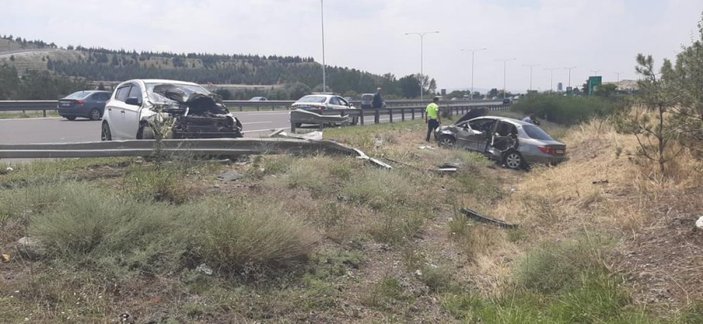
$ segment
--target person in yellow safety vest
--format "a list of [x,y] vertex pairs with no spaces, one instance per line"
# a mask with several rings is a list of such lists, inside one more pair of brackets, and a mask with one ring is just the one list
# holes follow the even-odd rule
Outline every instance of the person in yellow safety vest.
[[432,102],[426,107],[425,120],[428,126],[427,131],[426,141],[429,142],[431,133],[437,128],[438,128],[440,124],[439,107],[438,105],[439,99],[438,97],[434,97]]

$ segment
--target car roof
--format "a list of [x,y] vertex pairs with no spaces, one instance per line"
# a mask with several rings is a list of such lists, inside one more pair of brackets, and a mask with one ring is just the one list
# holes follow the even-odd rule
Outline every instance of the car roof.
[[526,122],[516,119],[507,117],[495,116],[485,115],[487,116],[482,116],[471,119],[470,121],[481,119],[492,119],[505,122],[512,123],[512,124],[521,126],[528,125],[533,125],[532,123]]
[[132,79],[123,82],[121,83],[132,82],[155,83],[167,83],[176,84],[189,85],[193,85],[200,86],[199,84],[191,82],[177,80],[159,79]]

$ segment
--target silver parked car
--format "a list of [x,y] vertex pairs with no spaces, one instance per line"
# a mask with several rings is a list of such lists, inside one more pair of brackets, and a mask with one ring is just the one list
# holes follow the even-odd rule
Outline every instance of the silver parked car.
[[[324,118],[312,118],[307,114],[293,114],[295,110],[307,112],[322,116],[333,116],[346,117],[351,125],[357,125],[359,118],[359,109],[355,107],[344,98],[336,95],[324,94],[315,94],[311,95],[307,95],[299,99],[291,105],[291,122],[294,127],[299,127],[303,124],[316,124],[315,119],[323,122]],[[302,119],[298,117],[303,116]]]
[[555,140],[548,134],[536,125],[511,118],[494,116],[475,116],[481,114],[474,111],[470,111],[456,123],[452,125],[439,127],[436,131],[435,137],[440,145],[448,147],[458,147],[482,153],[512,169],[526,168],[530,164],[536,163],[543,164],[556,164],[567,160],[565,144]]

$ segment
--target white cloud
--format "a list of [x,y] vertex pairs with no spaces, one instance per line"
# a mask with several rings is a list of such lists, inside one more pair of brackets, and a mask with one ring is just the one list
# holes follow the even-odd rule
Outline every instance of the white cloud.
[[[653,54],[656,58],[673,58],[683,44],[688,44],[696,35],[696,23],[701,19],[701,0],[602,0],[580,1],[544,0],[363,0],[355,1],[325,0],[326,60],[328,64],[360,69],[380,74],[390,72],[399,77],[420,71],[420,44],[417,36],[405,36],[406,32],[439,30],[440,34],[425,36],[424,70],[444,88],[467,88],[470,82],[470,54],[459,49],[487,47],[485,51],[476,54],[475,83],[477,88],[503,87],[503,65],[498,59],[517,57],[507,65],[507,88],[523,90],[529,86],[529,69],[524,64],[541,64],[534,68],[534,88],[549,89],[549,75],[545,68],[574,66],[571,83],[578,86],[594,70],[599,70],[606,80],[616,78],[616,71],[624,78],[634,78],[634,58],[637,53]],[[13,18],[0,20],[0,33],[54,42],[64,47],[69,44],[110,48],[183,52],[238,53],[311,56],[321,62],[320,0],[245,0],[233,1],[215,0],[149,1],[133,0],[99,1],[5,0],[3,6],[4,16]],[[554,70],[554,81],[568,83],[567,69]]]

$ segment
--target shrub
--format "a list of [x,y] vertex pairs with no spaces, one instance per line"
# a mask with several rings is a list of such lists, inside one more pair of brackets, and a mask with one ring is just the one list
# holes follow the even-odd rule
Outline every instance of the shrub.
[[182,179],[186,171],[180,165],[172,165],[170,166],[157,166],[153,167],[147,166],[141,166],[133,169],[124,177],[124,191],[133,198],[140,201],[146,201],[167,202],[175,204],[181,204],[187,201],[190,197],[189,193],[190,189]]
[[387,209],[392,209],[398,206],[423,206],[424,197],[424,193],[416,191],[417,186],[405,175],[395,172],[389,172],[385,170],[377,169],[363,169],[342,188],[342,195],[354,202],[366,205],[376,210]]
[[145,267],[158,268],[163,256],[173,256],[178,254],[179,242],[183,241],[177,234],[176,217],[179,213],[174,213],[163,205],[157,204],[147,204],[135,201],[117,199],[115,196],[97,187],[74,184],[67,184],[59,188],[61,195],[60,201],[44,213],[33,217],[30,227],[30,234],[40,240],[52,258],[72,260],[91,260],[97,262],[101,259],[113,259],[117,262],[132,268],[141,268]]
[[192,207],[200,213],[189,225],[198,230],[192,231],[194,252],[209,265],[223,272],[232,274],[242,270],[248,266],[271,268],[287,266],[306,259],[317,241],[317,236],[303,221],[285,211],[284,207],[269,201],[248,201],[239,199],[228,204],[223,202],[207,201]]
[[518,285],[539,293],[547,294],[570,288],[578,283],[579,275],[583,273],[602,273],[606,271],[600,257],[602,250],[607,243],[599,240],[594,241],[583,238],[582,239],[557,243],[548,243],[535,250],[526,256],[517,269],[516,274]]
[[621,103],[617,101],[593,96],[571,96],[549,95],[530,95],[516,103],[512,108],[515,111],[525,114],[535,114],[540,118],[553,122],[562,124],[571,125],[586,121],[592,118],[597,117],[610,115],[617,111]]

